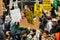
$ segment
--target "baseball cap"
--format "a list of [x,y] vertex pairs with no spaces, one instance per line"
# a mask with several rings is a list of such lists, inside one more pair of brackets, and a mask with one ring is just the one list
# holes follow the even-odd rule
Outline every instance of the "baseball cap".
[[55,22],[59,21],[55,18],[53,18],[52,21],[57,21]]

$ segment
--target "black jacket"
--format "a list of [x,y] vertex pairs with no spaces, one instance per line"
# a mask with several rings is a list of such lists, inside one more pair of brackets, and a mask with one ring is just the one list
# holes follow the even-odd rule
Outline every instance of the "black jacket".
[[50,32],[51,34],[55,33],[60,32],[60,26],[56,25],[57,26],[52,26],[52,28]]

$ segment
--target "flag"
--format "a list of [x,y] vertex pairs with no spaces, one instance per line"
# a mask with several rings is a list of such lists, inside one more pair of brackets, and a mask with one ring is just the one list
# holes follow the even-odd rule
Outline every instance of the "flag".
[[53,0],[53,5],[56,11],[57,9],[58,11],[58,5],[56,4],[58,4],[57,0]]
[[31,10],[26,9],[25,11],[26,15],[26,16],[28,23],[33,24],[33,14]]

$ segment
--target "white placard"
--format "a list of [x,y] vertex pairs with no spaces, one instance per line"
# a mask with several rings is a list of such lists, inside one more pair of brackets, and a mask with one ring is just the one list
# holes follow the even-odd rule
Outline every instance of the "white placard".
[[21,16],[20,9],[18,8],[13,9],[15,10],[10,10],[11,18],[12,16],[12,21],[15,22],[17,21],[20,22]]

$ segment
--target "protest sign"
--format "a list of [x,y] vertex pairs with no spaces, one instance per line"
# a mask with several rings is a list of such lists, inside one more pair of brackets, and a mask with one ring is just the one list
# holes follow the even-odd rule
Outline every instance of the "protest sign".
[[21,16],[20,10],[21,9],[17,8],[13,10],[10,10],[11,18],[12,16],[12,21],[16,22],[16,21],[20,22]]
[[43,0],[43,6],[45,11],[51,11],[51,1],[49,0]]
[[34,7],[34,15],[40,17],[41,19],[42,15],[42,8],[41,4],[35,4]]

